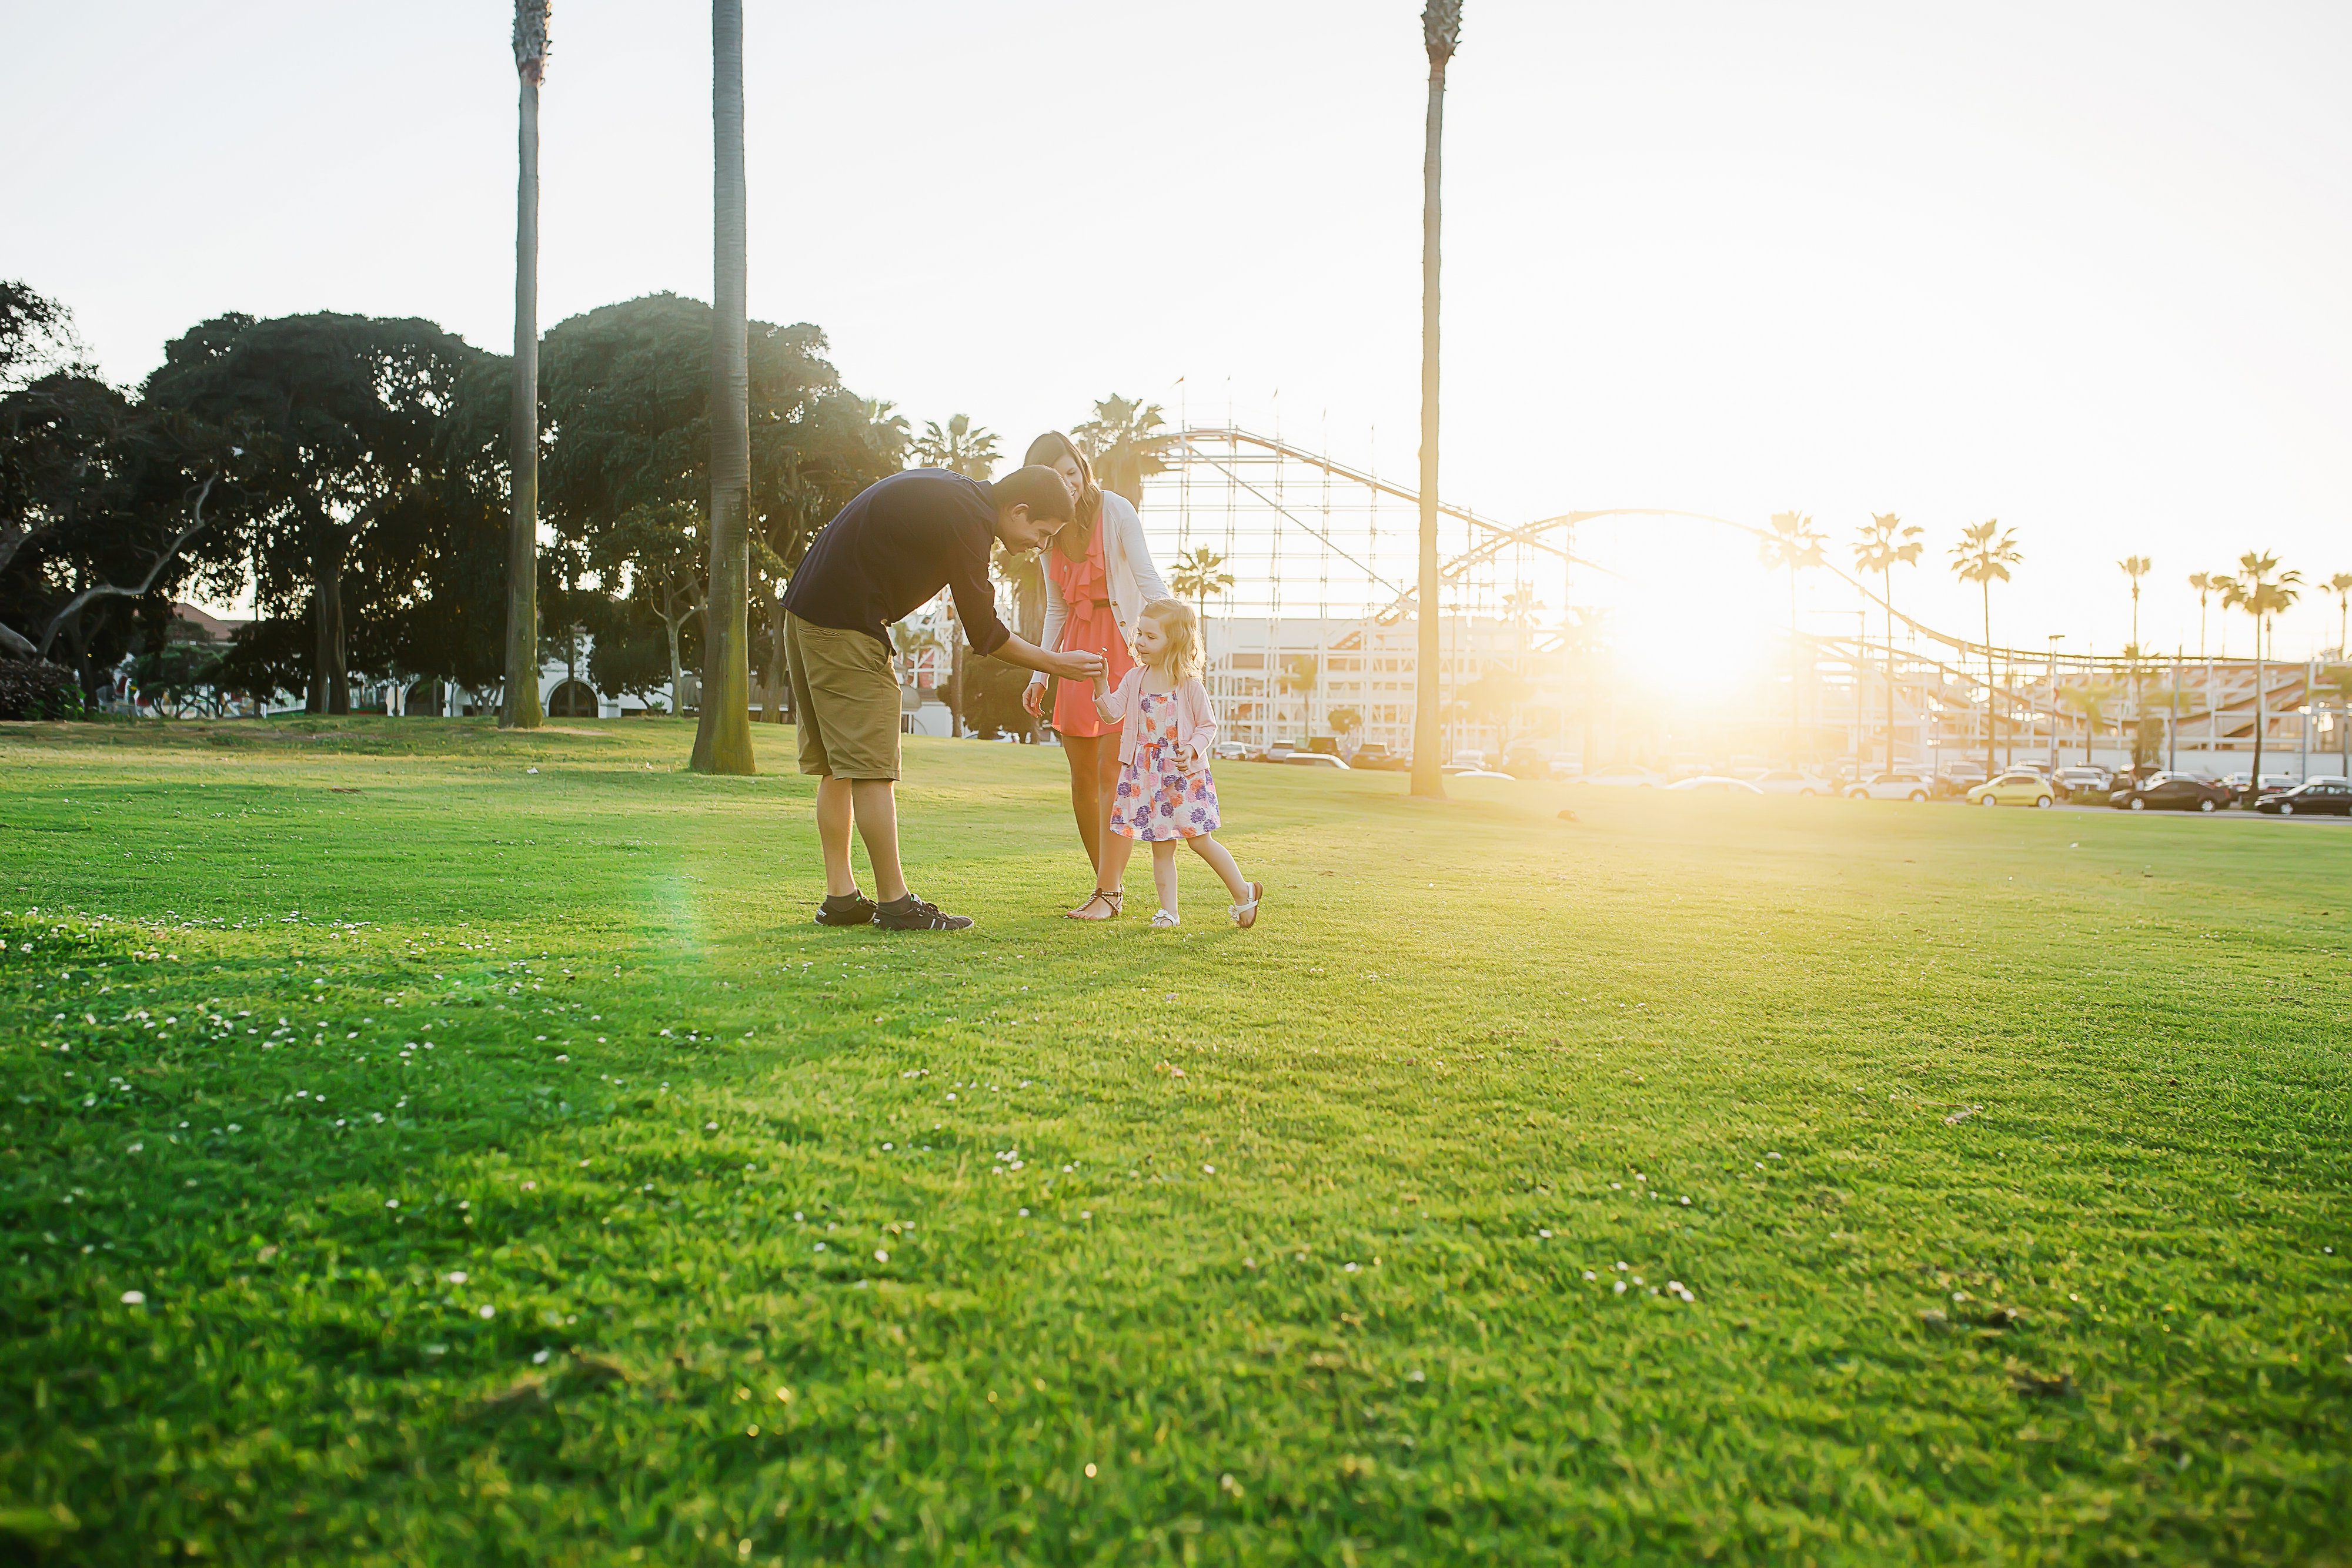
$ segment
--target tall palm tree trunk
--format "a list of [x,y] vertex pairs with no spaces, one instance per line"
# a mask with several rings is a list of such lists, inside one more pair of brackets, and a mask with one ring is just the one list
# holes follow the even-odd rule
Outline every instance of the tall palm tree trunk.
[[1996,775],[1995,758],[1998,747],[1998,713],[1995,706],[1993,650],[1990,638],[1990,577],[1980,585],[1982,592],[1988,674],[1986,703],[1987,717],[1987,737],[1986,776],[1989,780]]
[[2256,615],[2256,677],[2253,756],[2248,805],[2259,799],[2266,725],[2266,666],[2264,641],[2264,617]]
[[700,711],[690,766],[699,772],[749,775],[756,771],[749,717],[748,615],[750,570],[748,550],[749,429],[746,200],[742,70],[742,0],[713,0],[714,248],[714,305],[710,402],[711,443],[710,577]]
[[536,583],[536,540],[538,339],[536,315],[539,212],[539,99],[547,41],[548,0],[517,0],[513,42],[520,81],[518,211],[513,371],[510,441],[510,507],[504,698],[499,719],[501,727],[533,729],[544,723],[540,694]]
[[1428,0],[1423,16],[1425,47],[1430,64],[1425,127],[1423,278],[1423,291],[1421,398],[1419,600],[1414,735],[1411,793],[1419,798],[1444,799],[1440,754],[1440,646],[1438,524],[1440,378],[1440,262],[1443,109],[1446,67],[1458,44],[1462,0]]
[[1895,670],[1893,643],[1893,612],[1891,601],[1891,568],[1882,571],[1887,632],[1886,654],[1886,708],[1887,717],[1885,769],[1892,773],[1895,765]]

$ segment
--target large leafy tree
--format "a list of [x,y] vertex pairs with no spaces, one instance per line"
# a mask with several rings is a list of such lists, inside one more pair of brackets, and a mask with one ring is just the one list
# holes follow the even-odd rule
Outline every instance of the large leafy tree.
[[432,322],[321,313],[257,321],[233,315],[205,323],[166,347],[164,363],[148,380],[149,402],[247,433],[253,447],[238,512],[259,608],[267,614],[301,607],[312,623],[307,708],[319,714],[348,711],[348,635],[344,588],[354,549],[394,509],[445,475],[462,387],[486,356]]
[[[713,311],[699,301],[662,293],[599,308],[551,328],[542,345],[541,389],[549,439],[539,480],[541,514],[562,538],[578,542],[598,567],[605,591],[618,595],[627,588],[626,557],[602,538],[635,508],[678,505],[705,509],[710,494],[710,356]],[[904,465],[907,425],[886,403],[864,402],[841,386],[817,328],[752,321],[745,331],[749,388],[749,540],[768,632],[764,653],[772,691],[782,685],[780,593],[814,533],[866,485]]]
[[0,281],[0,653],[45,657],[63,648],[90,689],[127,649],[132,603],[147,604],[146,620],[157,622],[166,595],[197,571],[223,537],[216,526],[237,454],[222,431],[157,408],[101,381],[87,364],[66,308],[19,284]]

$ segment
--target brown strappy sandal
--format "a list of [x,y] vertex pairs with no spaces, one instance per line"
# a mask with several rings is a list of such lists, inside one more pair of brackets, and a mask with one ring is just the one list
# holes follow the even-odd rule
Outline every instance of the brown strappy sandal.
[[[1075,909],[1065,912],[1065,917],[1091,923],[1118,918],[1123,911],[1123,890],[1097,890]],[[1104,904],[1108,913],[1100,917],[1083,914],[1098,902]]]

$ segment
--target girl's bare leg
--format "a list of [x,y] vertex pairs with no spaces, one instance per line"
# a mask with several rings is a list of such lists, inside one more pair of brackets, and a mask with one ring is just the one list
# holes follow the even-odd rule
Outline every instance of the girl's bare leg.
[[1235,904],[1246,903],[1249,897],[1249,884],[1242,876],[1233,857],[1213,837],[1205,835],[1186,840],[1193,851],[1211,865],[1223,879]]
[[[1134,841],[1122,834],[1113,832],[1106,835],[1103,843],[1102,862],[1097,873],[1097,884],[1098,888],[1117,889],[1123,879]],[[1103,920],[1111,918],[1113,912],[1100,900],[1093,900],[1072,913],[1074,917],[1084,920]]]
[[1178,865],[1175,856],[1176,841],[1171,840],[1153,841],[1153,877],[1160,902],[1160,907],[1172,916],[1179,915],[1178,902],[1179,889]]

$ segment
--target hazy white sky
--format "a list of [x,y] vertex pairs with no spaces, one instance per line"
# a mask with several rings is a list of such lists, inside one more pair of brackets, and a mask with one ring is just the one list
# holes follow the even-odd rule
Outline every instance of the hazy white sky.
[[[1939,560],[1960,524],[1993,515],[2020,531],[2027,563],[1994,604],[1997,636],[2034,646],[2052,630],[2112,650],[2126,634],[2123,553],[2154,555],[2144,640],[2195,644],[2196,611],[2181,578],[2262,545],[2316,580],[2352,567],[2352,8],[2340,5],[1866,5],[1470,0],[1447,115],[1445,494],[1505,517],[1634,503],[1761,517],[1795,506],[1843,538],[1873,509],[1927,525],[1935,558],[1897,595],[1956,629],[1977,613]],[[750,3],[748,28],[753,313],[824,326],[846,382],[923,420],[965,410],[1019,446],[1114,390],[1286,432],[1402,476],[1414,461],[1423,80],[1417,0],[1195,0],[1188,5]],[[143,375],[169,336],[219,310],[420,313],[499,349],[510,340],[514,87],[507,5],[121,0],[101,7],[5,0],[0,133],[28,152],[0,172],[0,270],[67,300],[110,376]],[[650,289],[709,292],[708,23],[697,5],[559,0],[545,105],[542,322]],[[2315,592],[2281,630],[2288,657],[2336,640],[2334,601]]]

